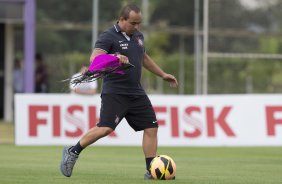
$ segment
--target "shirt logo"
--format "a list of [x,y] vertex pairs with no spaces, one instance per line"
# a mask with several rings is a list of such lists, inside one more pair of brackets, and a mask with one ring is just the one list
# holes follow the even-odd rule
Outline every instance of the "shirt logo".
[[123,50],[128,49],[128,43],[120,43],[120,46]]
[[143,41],[139,38],[137,38],[137,42],[140,47],[143,47],[144,45]]

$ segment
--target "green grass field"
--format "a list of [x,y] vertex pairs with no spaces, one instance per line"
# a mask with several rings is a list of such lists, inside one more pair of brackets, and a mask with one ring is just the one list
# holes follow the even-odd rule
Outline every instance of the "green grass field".
[[6,122],[4,122],[0,121],[0,144],[10,144],[14,143],[14,124]]
[[[0,184],[17,184],[21,183],[26,184],[39,184],[43,183],[72,184],[138,184],[152,182],[156,183],[167,182],[165,181],[144,181],[143,176],[145,169],[143,154],[141,147],[98,147],[92,146],[83,151],[75,167],[72,177],[68,178],[62,176],[59,170],[59,165],[61,158],[62,146],[16,146],[12,144],[2,143],[0,147],[1,154],[0,159]],[[168,181],[172,183],[203,184],[273,184],[282,183],[282,147],[243,147],[238,148],[220,147],[213,148],[181,147],[161,147],[158,151],[159,154],[166,154],[172,157],[175,161],[177,165],[176,181]],[[0,126],[3,133],[3,126]]]

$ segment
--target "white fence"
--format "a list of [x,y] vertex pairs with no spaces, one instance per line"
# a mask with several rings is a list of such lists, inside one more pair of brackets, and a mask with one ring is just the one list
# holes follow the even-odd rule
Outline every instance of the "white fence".
[[[282,146],[282,95],[227,95],[193,96],[157,95],[151,95],[150,98],[155,109],[159,125],[159,133],[158,137],[160,146]],[[62,145],[75,144],[84,133],[90,128],[96,125],[99,119],[100,96],[87,97],[67,94],[16,94],[15,99],[16,145]],[[127,122],[123,120],[114,133],[98,141],[97,145],[141,145],[142,139],[142,131],[137,133],[128,126]]]

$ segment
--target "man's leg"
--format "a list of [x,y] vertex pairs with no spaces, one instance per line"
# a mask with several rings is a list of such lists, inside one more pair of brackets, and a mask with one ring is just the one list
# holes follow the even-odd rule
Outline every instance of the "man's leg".
[[101,138],[106,136],[110,134],[113,130],[112,128],[108,127],[94,127],[92,128],[81,138],[79,142],[80,142],[80,145],[84,148],[85,148],[91,144],[92,144]]
[[108,127],[93,127],[95,128],[91,128],[81,139],[75,146],[69,147],[65,147],[63,151],[62,160],[60,167],[60,169],[63,175],[67,177],[69,177],[72,175],[72,171],[77,159],[80,152],[89,145],[95,142],[99,139],[109,134],[113,131],[113,129]]
[[158,128],[148,128],[144,130],[143,137],[143,151],[146,158],[150,157],[154,157],[156,156],[157,148],[157,136]]
[[156,155],[157,149],[157,136],[158,128],[146,128],[148,129],[144,129],[143,138],[143,151],[145,156],[146,162],[146,167],[147,171],[145,174],[144,178],[147,179],[151,179],[151,175],[149,173],[149,169],[150,163]]

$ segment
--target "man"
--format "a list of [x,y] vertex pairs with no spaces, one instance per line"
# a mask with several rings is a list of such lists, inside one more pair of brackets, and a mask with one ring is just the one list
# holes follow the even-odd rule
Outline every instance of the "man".
[[24,70],[22,66],[22,61],[20,59],[16,58],[15,60],[13,74],[13,85],[14,93],[23,93],[24,91]]
[[80,152],[89,145],[95,142],[99,139],[110,134],[114,130],[121,120],[125,117],[128,123],[135,131],[139,131],[143,130],[143,150],[145,157],[147,171],[144,176],[144,179],[151,179],[151,175],[148,171],[151,160],[156,156],[157,148],[157,136],[158,126],[155,114],[152,105],[140,83],[142,66],[153,73],[163,78],[164,80],[170,82],[171,87],[177,87],[178,83],[174,76],[166,73],[146,54],[144,47],[144,39],[142,34],[139,30],[142,19],[140,9],[134,5],[127,5],[122,10],[117,23],[99,36],[90,59],[91,62],[97,56],[101,54],[112,54],[116,55],[121,63],[132,63],[135,67],[125,71],[125,75],[112,74],[104,78],[101,99],[102,97],[100,116],[100,120],[96,127],[89,130],[74,147],[64,147],[61,165],[61,171],[63,175],[70,177],[72,173],[73,167],[77,159]]
[[84,65],[83,65],[78,73],[77,73],[72,76],[72,80],[70,82],[70,89],[72,93],[82,95],[92,95],[96,94],[97,86],[97,80],[85,83],[75,84],[72,83],[74,79],[78,78],[86,72],[87,72],[88,69],[89,68]]
[[43,57],[41,53],[36,53],[35,58],[36,63],[35,76],[35,93],[47,93],[48,91],[48,74],[47,67],[44,63]]

